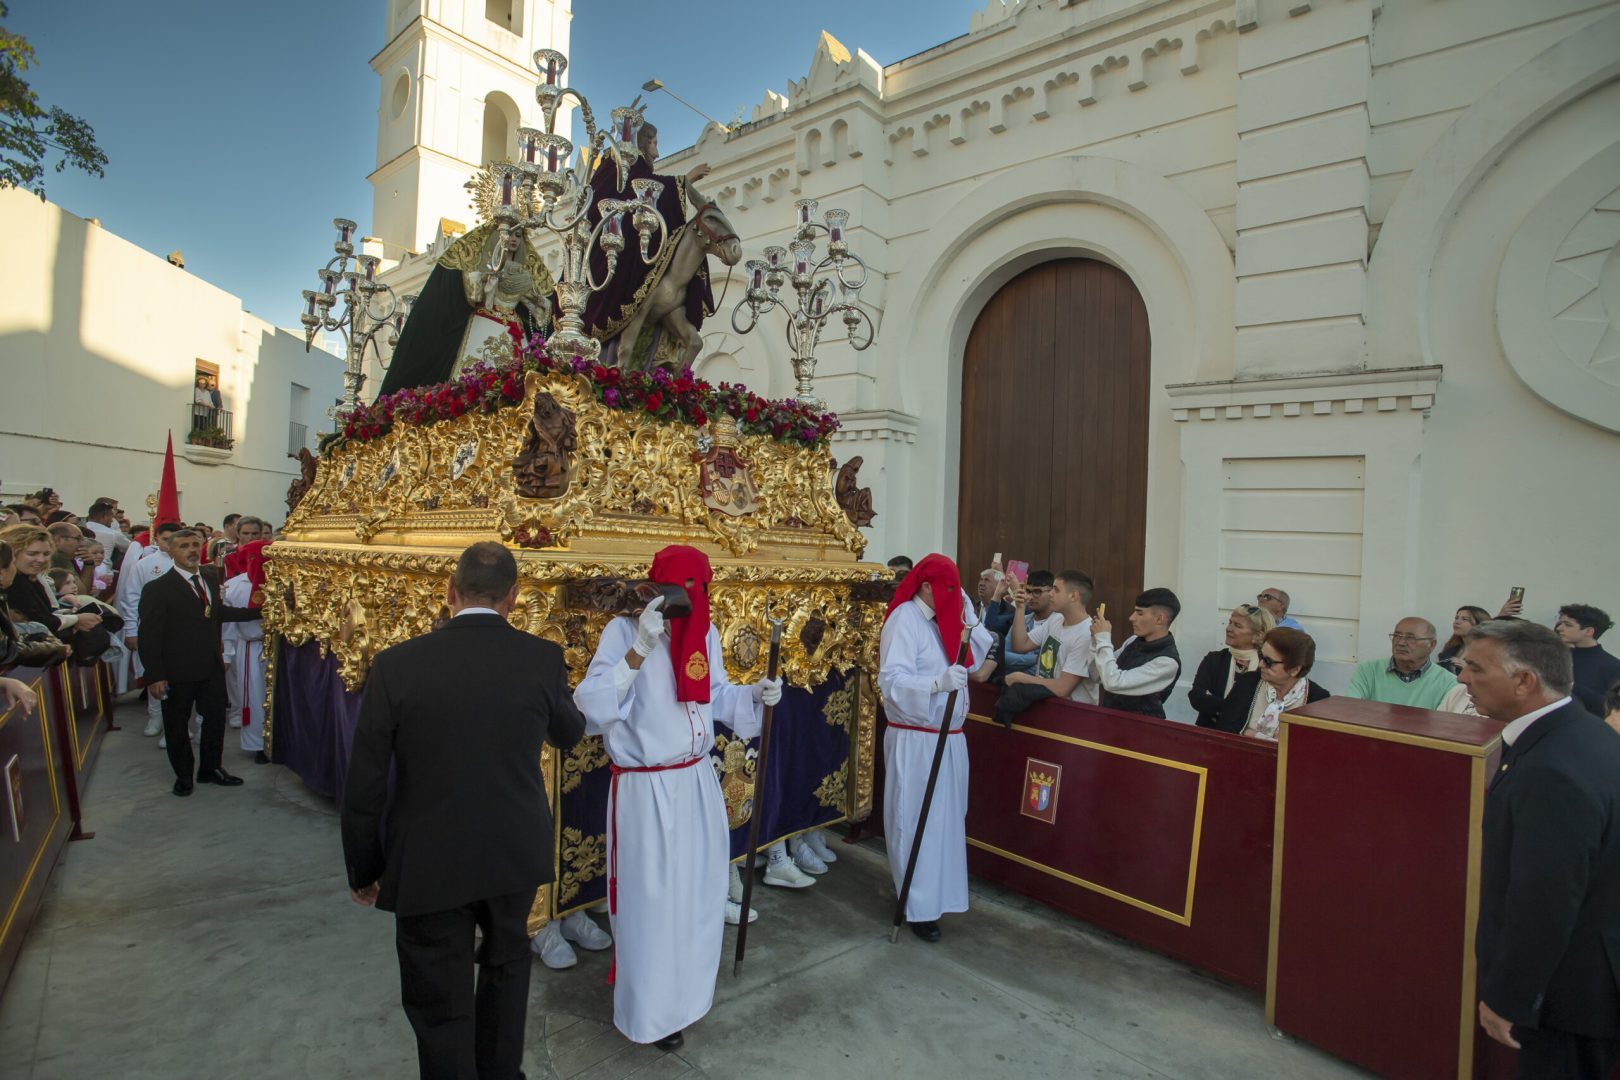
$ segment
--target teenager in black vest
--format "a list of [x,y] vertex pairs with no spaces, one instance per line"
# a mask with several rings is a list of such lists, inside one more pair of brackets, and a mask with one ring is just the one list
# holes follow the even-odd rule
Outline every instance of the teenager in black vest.
[[1133,634],[1116,652],[1111,639],[1111,624],[1099,614],[1092,618],[1092,673],[1098,684],[1099,704],[1104,707],[1160,718],[1165,718],[1164,705],[1179,679],[1181,662],[1170,627],[1180,610],[1179,600],[1170,589],[1153,587],[1140,594],[1128,619]]

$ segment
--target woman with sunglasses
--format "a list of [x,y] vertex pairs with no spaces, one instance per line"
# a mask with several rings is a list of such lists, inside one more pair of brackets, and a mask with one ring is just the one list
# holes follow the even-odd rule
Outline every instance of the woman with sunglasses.
[[1256,669],[1258,665],[1258,648],[1262,639],[1276,624],[1270,611],[1256,605],[1240,604],[1233,609],[1225,629],[1225,647],[1208,653],[1199,664],[1188,697],[1197,714],[1197,726],[1214,727],[1226,695],[1238,676]]
[[1315,648],[1312,638],[1304,632],[1277,626],[1266,634],[1259,650],[1257,669],[1236,677],[1213,726],[1220,730],[1275,741],[1281,715],[1298,707],[1329,697],[1329,692],[1306,678],[1313,665]]

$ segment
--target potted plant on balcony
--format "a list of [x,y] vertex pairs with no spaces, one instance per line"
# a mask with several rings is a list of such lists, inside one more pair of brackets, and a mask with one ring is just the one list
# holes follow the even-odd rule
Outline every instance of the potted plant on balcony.
[[187,436],[187,442],[193,445],[203,446],[227,450],[232,448],[233,441],[220,426],[215,425],[193,429]]

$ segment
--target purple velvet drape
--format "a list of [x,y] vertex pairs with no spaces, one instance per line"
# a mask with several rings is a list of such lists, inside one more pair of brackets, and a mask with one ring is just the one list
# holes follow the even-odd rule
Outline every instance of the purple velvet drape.
[[295,646],[282,640],[278,650],[278,669],[275,682],[272,744],[274,761],[292,769],[310,789],[341,801],[351,747],[359,717],[361,694],[349,692],[343,685],[336,656],[322,657],[317,641]]

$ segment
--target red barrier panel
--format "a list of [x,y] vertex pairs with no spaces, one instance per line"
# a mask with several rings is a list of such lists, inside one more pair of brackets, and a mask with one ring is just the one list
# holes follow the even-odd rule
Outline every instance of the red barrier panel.
[[1254,989],[1265,987],[1275,801],[1276,755],[1275,744],[1059,700],[1043,701],[1022,714],[1011,732],[992,723],[994,694],[975,685],[967,733],[971,761],[967,826],[970,871],[1144,945]]
[[61,770],[56,741],[55,717],[61,705],[61,681],[52,669],[16,668],[5,673],[29,685],[40,699],[32,714],[14,706],[0,713],[0,988],[9,975],[71,825],[61,790]]

